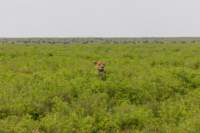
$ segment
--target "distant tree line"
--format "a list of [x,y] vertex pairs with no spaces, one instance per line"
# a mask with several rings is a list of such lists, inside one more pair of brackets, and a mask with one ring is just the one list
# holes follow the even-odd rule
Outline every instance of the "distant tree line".
[[200,42],[200,38],[198,39],[188,39],[190,38],[183,39],[175,38],[171,39],[155,38],[0,38],[0,43],[13,44],[159,44],[172,43],[174,44],[179,43],[183,44],[188,43],[192,43],[192,44]]

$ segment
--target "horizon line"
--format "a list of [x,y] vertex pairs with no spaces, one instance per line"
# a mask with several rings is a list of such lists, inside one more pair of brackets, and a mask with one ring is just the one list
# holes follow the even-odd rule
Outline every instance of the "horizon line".
[[18,39],[22,38],[26,39],[27,38],[200,38],[200,36],[131,36],[133,37],[129,36],[26,36],[22,37],[21,35],[21,37],[17,36],[13,37],[15,36],[9,37],[9,36],[7,37],[0,37],[0,39],[8,39],[6,38],[10,39],[15,38],[20,38]]

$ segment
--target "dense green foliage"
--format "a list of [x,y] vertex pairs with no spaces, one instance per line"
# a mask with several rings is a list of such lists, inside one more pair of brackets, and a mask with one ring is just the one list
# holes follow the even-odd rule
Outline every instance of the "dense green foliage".
[[[43,45],[8,45],[4,44],[0,45],[0,133],[29,133],[38,131],[41,133],[196,133],[200,132],[200,45],[196,44],[179,44],[145,44],[135,45],[131,44],[123,45]],[[107,79],[105,81],[99,80],[93,62],[96,60],[101,60],[106,62]]]

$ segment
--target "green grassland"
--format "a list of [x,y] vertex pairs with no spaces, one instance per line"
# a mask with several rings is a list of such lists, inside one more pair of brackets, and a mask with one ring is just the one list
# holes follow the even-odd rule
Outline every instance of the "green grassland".
[[[164,44],[132,44],[116,45],[94,44],[81,45],[77,44],[69,45],[50,45],[46,44],[42,45],[24,45],[0,44],[0,133],[33,133],[37,130],[41,133],[200,133],[200,44],[178,44],[166,43]],[[93,61],[100,60],[106,62],[107,79],[103,81],[98,78]]]

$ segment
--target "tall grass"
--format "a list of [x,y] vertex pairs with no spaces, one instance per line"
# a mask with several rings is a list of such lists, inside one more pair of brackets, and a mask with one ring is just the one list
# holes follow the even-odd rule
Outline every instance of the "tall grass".
[[[42,133],[133,133],[154,133],[196,133],[200,132],[200,45],[196,44],[168,44],[144,44],[104,45],[100,44],[92,45],[22,45],[0,44],[0,132],[5,133],[22,133],[33,132],[37,130]],[[107,77],[105,81],[99,80],[93,61],[100,60],[106,62]]]

